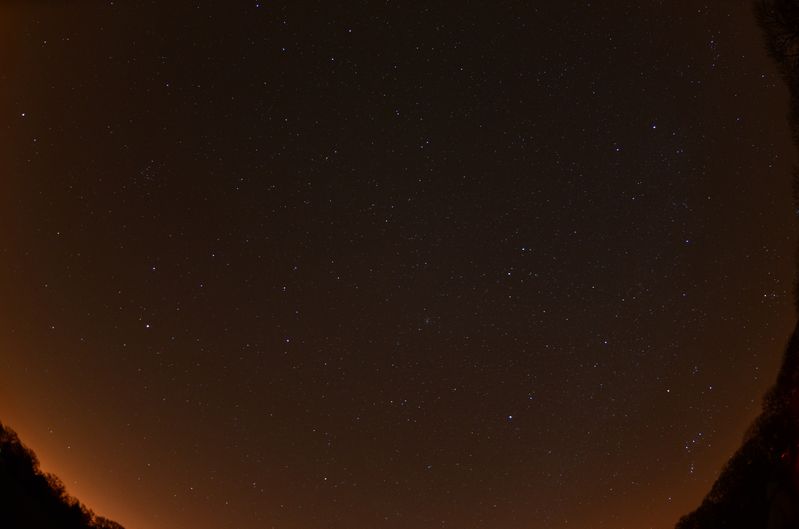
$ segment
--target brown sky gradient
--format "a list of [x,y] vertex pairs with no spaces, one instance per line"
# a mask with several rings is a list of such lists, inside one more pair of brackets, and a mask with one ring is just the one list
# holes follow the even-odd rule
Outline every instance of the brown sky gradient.
[[794,221],[789,178],[794,155],[785,118],[788,96],[764,52],[746,1],[693,5],[651,1],[600,3],[468,3],[458,9],[391,4],[335,8],[317,3],[185,2],[124,7],[121,2],[3,3],[0,14],[0,416],[89,507],[131,529],[196,528],[592,528],[665,529],[698,504],[757,411],[793,325]]

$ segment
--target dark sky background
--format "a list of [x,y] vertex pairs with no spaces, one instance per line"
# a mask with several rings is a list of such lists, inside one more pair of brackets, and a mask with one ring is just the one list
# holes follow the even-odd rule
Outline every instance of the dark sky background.
[[748,2],[586,1],[394,2],[116,2],[2,2],[0,15],[0,415],[81,500],[131,529],[570,528],[665,529],[697,505],[757,412],[761,395],[773,381],[793,320],[794,225],[789,176],[794,157],[786,121],[787,93],[764,51]]

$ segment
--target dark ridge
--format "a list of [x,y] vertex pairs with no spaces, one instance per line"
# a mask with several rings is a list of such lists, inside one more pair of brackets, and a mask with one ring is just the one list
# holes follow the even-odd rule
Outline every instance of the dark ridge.
[[[726,464],[710,491],[696,510],[682,518],[677,524],[677,529],[759,529],[799,529],[799,322],[786,347],[781,367],[774,385],[765,395],[761,413],[746,433],[742,445]],[[799,0],[756,0],[755,14],[764,34],[766,49],[775,62],[790,91],[791,99],[789,118],[795,145],[799,146]],[[794,169],[794,200],[799,206],[799,171]],[[799,308],[799,288],[795,285],[795,303]]]
[[21,443],[16,433],[0,423],[0,528],[7,529],[124,529],[121,525],[101,517],[96,516],[78,501],[67,494],[63,485],[54,475],[41,473],[36,455]]
[[796,360],[799,356],[799,326],[796,327],[788,344],[777,384],[768,392],[764,400],[762,412],[745,435],[742,445],[726,464],[717,480],[697,510],[683,517],[677,524],[677,529],[739,528],[744,529],[799,529],[799,496],[797,492],[797,465],[799,461],[797,447],[797,425],[799,421],[799,395],[796,390]]

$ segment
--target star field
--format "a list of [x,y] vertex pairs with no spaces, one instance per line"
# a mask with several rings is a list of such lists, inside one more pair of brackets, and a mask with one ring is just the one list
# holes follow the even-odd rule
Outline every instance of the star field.
[[665,529],[701,499],[758,409],[761,395],[773,380],[793,320],[794,218],[789,177],[794,158],[786,117],[788,96],[764,51],[748,2],[647,2],[496,2],[425,6],[396,3],[151,2],[5,3],[0,13],[0,419],[15,428],[75,496],[129,528],[640,528]]

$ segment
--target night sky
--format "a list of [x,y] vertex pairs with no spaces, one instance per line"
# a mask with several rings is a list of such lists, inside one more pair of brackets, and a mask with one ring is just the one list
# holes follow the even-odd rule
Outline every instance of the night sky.
[[2,2],[0,15],[0,420],[12,427],[78,499],[130,529],[429,529],[666,529],[698,504],[758,411],[761,396],[773,381],[793,322],[794,226],[790,173],[795,157],[786,120],[788,93],[765,53],[748,1],[478,2],[409,2],[121,1]]

